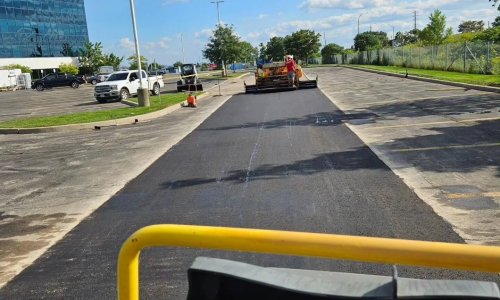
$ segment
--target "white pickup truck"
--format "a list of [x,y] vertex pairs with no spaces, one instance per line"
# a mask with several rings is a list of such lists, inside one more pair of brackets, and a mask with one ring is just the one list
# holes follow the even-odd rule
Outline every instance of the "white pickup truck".
[[[139,87],[140,89],[139,74],[138,70],[131,70],[129,71],[120,71],[112,73],[107,80],[96,85],[94,95],[98,102],[103,103],[110,99],[126,100],[128,98],[132,95],[136,95]],[[150,92],[154,95],[158,95],[160,92],[160,88],[164,86],[164,84],[162,76],[152,76],[148,77],[145,71],[142,71],[142,81],[143,87],[147,87]]]

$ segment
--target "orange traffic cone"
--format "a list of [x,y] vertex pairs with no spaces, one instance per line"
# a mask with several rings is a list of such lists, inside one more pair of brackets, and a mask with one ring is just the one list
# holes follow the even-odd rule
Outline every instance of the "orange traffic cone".
[[196,96],[195,96],[191,93],[190,92],[187,98],[187,103],[189,107],[197,107],[196,104]]

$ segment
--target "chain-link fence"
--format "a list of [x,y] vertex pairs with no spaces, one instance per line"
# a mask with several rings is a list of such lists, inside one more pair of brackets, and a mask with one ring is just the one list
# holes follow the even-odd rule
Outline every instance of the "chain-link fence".
[[467,42],[463,43],[448,44],[424,47],[408,46],[393,48],[388,48],[341,55],[335,55],[332,59],[335,64],[361,64],[395,66],[424,69],[437,70],[454,71],[468,73],[479,73],[488,74],[497,73],[499,68],[500,44],[489,42]]

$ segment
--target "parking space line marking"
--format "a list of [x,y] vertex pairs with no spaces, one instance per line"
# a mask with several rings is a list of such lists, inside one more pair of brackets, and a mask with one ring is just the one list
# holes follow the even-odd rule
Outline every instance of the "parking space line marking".
[[487,197],[491,197],[495,198],[496,197],[500,197],[500,192],[485,192],[483,193],[460,193],[448,194],[447,197],[449,199],[461,199],[468,198]]
[[391,150],[388,152],[403,152],[424,151],[436,150],[457,149],[475,148],[480,147],[493,147],[500,146],[500,142],[498,143],[487,143],[483,144],[463,145],[453,145],[447,146],[427,147],[419,148],[399,149]]
[[375,126],[364,128],[362,129],[367,130],[376,130],[393,128],[408,127],[425,126],[430,125],[434,125],[452,123],[467,123],[483,121],[498,120],[500,119],[500,117],[493,117],[489,118],[478,118],[474,119],[456,120],[443,121],[429,122],[422,123],[408,124],[395,125],[379,126]]
[[479,93],[464,95],[463,94],[459,95],[450,95],[434,97],[426,97],[410,99],[401,99],[385,101],[369,102],[363,103],[359,103],[365,105],[383,104],[397,102],[411,102],[422,101],[429,100],[427,101],[439,100],[443,99],[444,100],[448,98],[454,97],[475,96],[490,95],[494,93],[489,92],[485,92],[483,93]]

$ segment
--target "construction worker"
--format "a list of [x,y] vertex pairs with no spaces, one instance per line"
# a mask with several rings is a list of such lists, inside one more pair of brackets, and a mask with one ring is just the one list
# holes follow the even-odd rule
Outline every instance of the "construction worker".
[[289,55],[287,55],[286,58],[286,64],[288,75],[288,83],[291,88],[294,84],[296,65],[294,59],[293,61],[293,56]]
[[191,92],[190,92],[187,98],[187,102],[188,106],[187,104],[188,107],[192,107],[196,108],[197,107],[196,102],[196,96]]

